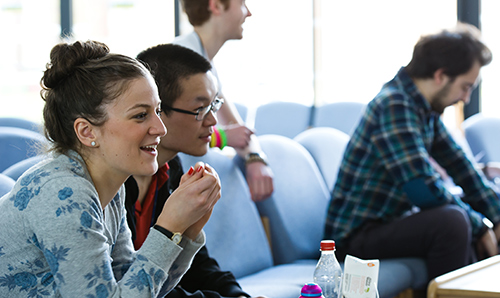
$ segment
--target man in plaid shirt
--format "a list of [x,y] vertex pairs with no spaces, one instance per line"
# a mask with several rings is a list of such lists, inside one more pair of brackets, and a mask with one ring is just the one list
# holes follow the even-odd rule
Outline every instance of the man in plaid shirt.
[[[337,244],[337,255],[342,261],[346,253],[362,258],[420,257],[426,259],[429,279],[466,265],[472,260],[474,248],[485,256],[498,254],[498,240],[500,236],[500,200],[451,137],[440,118],[445,108],[460,101],[468,103],[471,91],[476,87],[481,67],[490,63],[492,58],[490,50],[479,40],[479,31],[471,25],[458,24],[456,29],[422,37],[415,46],[411,62],[400,70],[392,80],[385,84],[380,92],[368,105],[365,113],[348,144],[332,195],[325,227],[325,239],[334,239]],[[430,162],[433,158],[453,179],[456,184],[462,187],[464,194],[461,198],[450,193],[445,187],[442,179]]]

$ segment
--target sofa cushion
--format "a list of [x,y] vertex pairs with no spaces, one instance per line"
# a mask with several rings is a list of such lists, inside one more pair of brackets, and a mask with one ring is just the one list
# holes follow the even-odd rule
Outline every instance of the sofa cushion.
[[261,215],[269,218],[273,255],[275,264],[291,263],[299,259],[317,259],[319,255],[319,248],[323,235],[324,226],[330,195],[324,180],[315,162],[307,150],[297,142],[289,138],[277,135],[262,135],[259,139],[262,150],[266,153],[268,162],[274,173],[274,191],[271,197],[256,204]]
[[306,148],[315,161],[324,179],[329,191],[332,191],[337,178],[337,175],[343,158],[344,152],[350,138],[347,134],[337,129],[329,127],[315,127],[302,132],[293,139]]
[[273,263],[271,251],[263,225],[255,205],[251,199],[246,181],[239,169],[231,159],[221,153],[220,149],[211,149],[204,157],[197,157],[184,154],[179,155],[185,172],[198,161],[202,161],[214,167],[220,178],[222,187],[221,197],[215,206],[211,216],[204,228],[207,236],[206,246],[211,256],[218,262],[221,269],[225,271],[231,271],[237,278],[251,274],[270,267]]

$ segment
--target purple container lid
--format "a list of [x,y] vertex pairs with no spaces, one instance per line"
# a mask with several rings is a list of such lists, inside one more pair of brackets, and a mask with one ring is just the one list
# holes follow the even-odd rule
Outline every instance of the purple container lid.
[[322,290],[318,284],[311,282],[309,283],[307,283],[302,287],[301,292],[301,296],[306,297],[320,297],[322,294]]

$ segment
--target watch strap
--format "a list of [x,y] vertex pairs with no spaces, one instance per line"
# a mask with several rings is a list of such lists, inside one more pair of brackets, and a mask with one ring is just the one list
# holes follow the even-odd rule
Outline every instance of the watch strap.
[[264,164],[264,165],[268,165],[266,161],[262,155],[258,153],[249,153],[246,157],[245,161],[245,165],[256,162],[260,162]]
[[174,233],[158,225],[154,225],[153,228],[154,228],[163,234],[172,241],[176,244],[179,244],[182,239],[182,235],[179,233],[178,232]]

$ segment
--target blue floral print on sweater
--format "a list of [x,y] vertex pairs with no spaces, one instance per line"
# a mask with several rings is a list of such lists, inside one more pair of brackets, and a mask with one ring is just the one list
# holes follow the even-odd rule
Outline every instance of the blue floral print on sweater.
[[155,229],[151,230],[147,239],[139,251],[134,251],[124,209],[124,186],[103,211],[98,196],[81,156],[72,151],[65,155],[58,155],[34,166],[18,179],[12,191],[0,199],[0,297],[94,297],[98,298],[111,297],[155,297],[162,286],[172,289],[188,268],[193,257],[205,241],[204,232],[194,241],[184,238],[179,247]]

